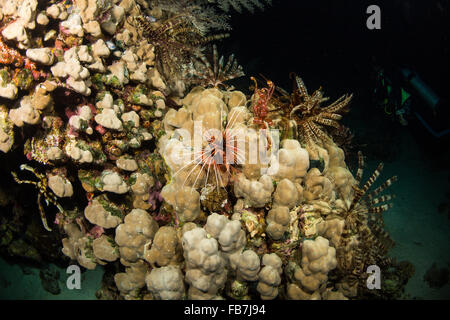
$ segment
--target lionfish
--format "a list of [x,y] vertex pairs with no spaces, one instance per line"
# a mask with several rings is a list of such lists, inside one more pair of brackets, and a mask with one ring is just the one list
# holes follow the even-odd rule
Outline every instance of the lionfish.
[[221,188],[225,188],[234,170],[238,170],[235,165],[243,163],[245,160],[244,150],[242,148],[245,141],[239,135],[240,132],[233,130],[233,126],[242,111],[239,110],[232,113],[228,120],[227,125],[216,132],[205,131],[206,146],[202,146],[200,150],[193,150],[190,148],[184,152],[184,156],[189,156],[189,161],[176,171],[172,177],[183,176],[183,171],[189,171],[184,178],[183,187],[189,179],[190,181],[192,175],[195,175],[194,187],[198,187],[196,184],[205,178],[205,189],[211,178],[213,186],[215,184],[218,193]]

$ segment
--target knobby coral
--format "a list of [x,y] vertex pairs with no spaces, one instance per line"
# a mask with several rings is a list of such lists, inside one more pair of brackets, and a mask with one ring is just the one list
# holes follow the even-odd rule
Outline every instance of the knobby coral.
[[[241,299],[256,298],[323,299],[363,297],[366,267],[374,263],[384,268],[397,265],[387,258],[387,251],[393,244],[385,230],[381,213],[390,208],[391,196],[378,196],[397,179],[392,178],[370,193],[371,187],[381,172],[381,165],[361,187],[363,159],[360,155],[360,168],[354,176],[347,168],[344,151],[336,144],[329,128],[338,128],[341,117],[352,96],[347,94],[324,108],[321,104],[327,100],[320,89],[310,95],[301,79],[295,75],[293,94],[288,94],[267,80],[263,87],[256,84],[250,96],[223,83],[244,73],[232,55],[227,59],[219,57],[214,45],[211,62],[203,55],[204,43],[223,36],[209,36],[210,31],[227,30],[224,20],[214,24],[212,20],[219,10],[261,7],[270,1],[230,1],[142,0],[51,2],[0,0],[2,27],[0,39],[0,94],[5,104],[0,110],[1,152],[22,153],[23,162],[36,162],[36,166],[22,165],[20,169],[30,171],[38,180],[23,180],[13,171],[14,180],[20,184],[33,184],[38,190],[38,206],[44,228],[51,231],[51,220],[65,236],[62,242],[62,253],[85,268],[94,269],[99,265],[111,264],[100,296],[130,299]],[[41,200],[55,205],[44,212]],[[280,137],[274,129],[282,130]]]

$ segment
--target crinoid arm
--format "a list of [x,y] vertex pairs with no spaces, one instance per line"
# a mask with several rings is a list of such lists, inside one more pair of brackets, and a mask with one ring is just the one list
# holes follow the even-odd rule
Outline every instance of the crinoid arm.
[[294,84],[293,92],[290,96],[289,102],[282,107],[287,117],[291,120],[295,120],[300,134],[300,137],[307,146],[313,143],[327,143],[331,138],[327,129],[328,128],[338,129],[340,126],[339,120],[343,119],[340,113],[344,112],[346,107],[350,102],[352,98],[352,94],[342,96],[327,107],[323,107],[320,105],[330,99],[324,96],[321,87],[310,95],[302,79],[294,73],[291,73],[290,76]]
[[[380,175],[384,165],[381,162],[362,187],[360,186],[363,173],[364,159],[362,153],[358,151],[358,169],[355,177],[356,183],[353,187],[354,192],[352,201],[341,214],[345,220],[345,224],[342,242],[337,249],[340,260],[339,269],[345,280],[352,285],[359,285],[363,289],[361,279],[364,280],[364,270],[370,265],[388,265],[389,261],[386,257],[388,250],[394,246],[394,242],[384,228],[383,215],[379,214],[392,207],[391,200],[396,197],[393,195],[379,195],[396,181],[397,177],[395,176],[387,180],[372,192],[368,192]],[[356,247],[349,251],[346,247],[353,242]],[[358,242],[354,242],[356,238]]]
[[353,94],[347,95],[349,94],[346,94],[340,97],[340,98],[330,105],[324,108],[323,107],[323,112],[331,117],[337,117],[337,120],[340,120],[342,116],[335,113],[343,111],[344,109],[350,102],[353,97]]
[[225,82],[244,76],[245,74],[241,65],[240,66],[232,53],[226,61],[224,56],[219,57],[216,45],[212,45],[212,50],[211,59],[208,59],[206,55],[202,53],[198,54],[199,63],[196,63],[189,72],[189,77],[195,77],[188,80],[194,84],[206,87],[227,87]]
[[[376,181],[380,175],[385,164],[380,163],[367,181],[361,189],[358,185],[354,187],[355,193],[354,197],[350,206],[350,210],[354,208],[362,199],[368,207],[368,212],[375,213],[380,213],[385,211],[392,207],[392,204],[383,204],[379,206],[374,206],[380,203],[390,201],[396,197],[393,195],[385,195],[375,198],[378,195],[392,185],[392,183],[396,182],[398,178],[394,176],[390,178],[374,190],[372,192],[368,193],[369,190]],[[361,152],[358,152],[359,160],[359,167],[356,176],[356,180],[359,185],[363,172],[363,168],[364,162],[363,157]]]
[[367,192],[375,181],[376,181],[380,174],[383,168],[384,164],[380,163],[376,169],[368,180],[363,186],[361,189],[359,186],[354,186],[355,194],[355,195],[350,206],[350,210],[352,210],[361,199],[365,196]]
[[358,151],[358,169],[356,173],[355,178],[357,185],[359,185],[362,178],[364,165],[364,157],[361,151]]
[[166,13],[167,17],[155,23],[150,19],[143,15],[139,15],[132,18],[130,23],[138,29],[141,37],[155,46],[155,50],[157,61],[157,65],[166,77],[172,76],[178,73],[182,69],[183,65],[189,63],[191,57],[199,53],[199,46],[212,41],[222,39],[229,36],[227,33],[211,35],[206,35],[194,22],[192,18],[192,12],[183,10],[174,14],[170,12]]
[[44,227],[47,231],[51,232],[52,230],[48,225],[45,213],[45,211],[41,202],[42,193],[38,193],[37,199],[37,203],[39,208],[41,220]]
[[41,201],[43,198],[47,205],[50,203],[57,207],[60,213],[64,212],[64,210],[60,204],[58,203],[57,198],[48,188],[48,179],[44,174],[40,173],[33,168],[25,164],[22,164],[19,169],[29,171],[39,180],[37,181],[27,180],[23,180],[19,178],[16,172],[10,172],[16,182],[19,184],[30,184],[34,185],[38,192],[37,201],[38,206],[40,213],[42,223],[44,227],[47,231],[51,232],[52,230],[48,225],[46,217],[44,208]]
[[263,11],[265,4],[271,5],[272,1],[273,0],[210,0],[209,2],[213,3],[217,3],[217,4],[223,11],[228,12],[232,9],[231,8],[235,10],[240,13],[242,12],[244,8],[250,12],[250,13],[254,13],[256,7],[257,8]]

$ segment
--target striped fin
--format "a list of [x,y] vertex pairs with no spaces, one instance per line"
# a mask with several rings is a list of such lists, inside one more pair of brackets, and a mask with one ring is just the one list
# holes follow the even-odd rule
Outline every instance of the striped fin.
[[127,17],[126,21],[132,26],[140,28],[142,23],[142,17],[140,16],[131,16]]
[[234,58],[234,54],[231,54],[228,58],[226,65],[223,68],[223,57],[221,58],[222,60],[222,64],[219,69],[219,79],[227,79],[225,80],[233,79],[235,74],[237,74],[239,67],[236,60]]

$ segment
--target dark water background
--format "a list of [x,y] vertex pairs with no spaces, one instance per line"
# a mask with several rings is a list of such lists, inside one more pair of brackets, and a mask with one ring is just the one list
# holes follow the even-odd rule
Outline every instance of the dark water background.
[[[256,76],[261,73],[289,92],[293,86],[288,73],[294,72],[301,76],[310,92],[322,86],[326,95],[333,101],[345,93],[354,93],[351,112],[344,119],[344,123],[356,132],[356,136],[373,135],[373,131],[383,132],[391,136],[408,129],[423,147],[432,148],[426,152],[438,157],[443,156],[438,150],[449,145],[449,139],[432,139],[414,117],[409,118],[410,126],[403,128],[391,117],[386,117],[383,111],[375,107],[371,97],[375,85],[374,68],[379,66],[391,73],[397,84],[408,86],[396,78],[395,70],[403,66],[415,71],[422,79],[444,102],[437,115],[431,116],[431,112],[419,98],[413,99],[415,108],[423,113],[440,130],[450,127],[449,96],[450,78],[449,39],[450,28],[449,1],[441,0],[404,0],[384,1],[346,0],[340,1],[320,0],[316,1],[274,0],[273,6],[253,15],[243,14],[233,16],[231,37],[220,44],[222,53],[234,53],[243,66],[247,76]],[[366,26],[366,21],[369,16],[366,12],[368,5],[378,5],[381,10],[381,30],[369,30]],[[248,87],[250,82],[248,77],[238,82],[237,87]],[[440,165],[441,159],[430,159]],[[386,160],[391,160],[392,155],[386,155]],[[445,159],[449,161],[448,152]]]
[[[437,93],[448,97],[449,71],[449,35],[450,25],[448,1],[400,0],[385,1],[345,0],[340,1],[324,0],[311,1],[291,0],[273,0],[273,6],[255,14],[237,14],[233,16],[232,25],[234,29],[230,38],[223,43],[223,49],[235,53],[246,68],[249,74],[263,71],[267,77],[276,81],[283,87],[290,87],[288,76],[289,72],[294,71],[302,75],[313,89],[322,85],[332,93],[336,89],[336,94],[354,88],[370,87],[370,83],[363,82],[370,73],[374,59],[381,65],[386,67],[399,66],[409,66],[415,69]],[[367,6],[377,4],[381,10],[381,30],[368,30],[365,22],[369,16],[366,12]]]

